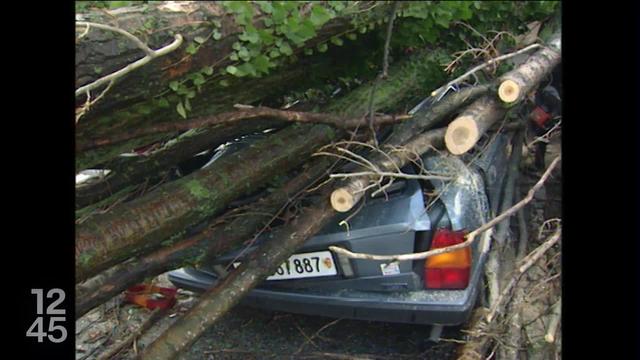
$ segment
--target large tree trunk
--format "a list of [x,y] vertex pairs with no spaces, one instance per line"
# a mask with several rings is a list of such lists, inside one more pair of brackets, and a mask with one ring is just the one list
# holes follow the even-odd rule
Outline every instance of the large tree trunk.
[[267,120],[265,121],[252,121],[236,124],[215,126],[192,133],[185,134],[177,138],[175,142],[149,156],[118,159],[121,161],[113,161],[105,166],[112,171],[105,179],[98,182],[82,186],[76,187],[76,207],[81,208],[104,199],[128,186],[140,183],[164,171],[177,164],[186,160],[203,151],[215,148],[221,144],[247,134],[278,126],[282,126],[281,122]]
[[251,146],[245,151],[241,151],[217,162],[211,167],[162,186],[146,196],[115,208],[108,213],[96,216],[78,226],[76,230],[76,281],[80,282],[97,273],[146,249],[151,249],[188,228],[220,212],[234,199],[251,192],[277,173],[286,172],[301,164],[317,147],[333,139],[335,133],[330,127],[322,125],[296,125],[288,127]]
[[213,219],[213,223],[200,232],[171,246],[163,248],[144,256],[119,264],[81,284],[76,286],[76,319],[80,316],[131,286],[142,281],[146,278],[155,276],[172,269],[188,265],[208,264],[213,259],[240,245],[272,220],[277,215],[278,211],[307,186],[326,173],[331,163],[329,159],[324,158],[315,160],[298,175],[289,181],[281,188],[273,192],[250,207],[247,214],[241,214],[229,222],[222,224],[216,224],[220,219]]
[[[189,117],[213,114],[231,109],[233,103],[253,103],[292,89],[292,84],[304,84],[309,78],[318,79],[331,73],[333,66],[331,59],[325,54],[302,57],[296,62],[284,61],[268,75],[259,79],[233,76],[224,71],[229,64],[239,65],[229,57],[235,51],[233,47],[243,30],[221,4],[216,2],[177,2],[173,4],[147,4],[115,10],[78,14],[78,20],[115,26],[134,34],[154,50],[171,42],[176,34],[181,34],[185,40],[177,50],[154,60],[119,79],[102,99],[91,108],[76,126],[77,144],[82,145],[86,138],[104,137],[168,121],[181,121],[175,106],[185,98],[168,85],[177,82],[198,94],[190,100]],[[84,86],[143,57],[145,53],[121,34],[91,27],[88,33],[76,44],[76,87]],[[118,145],[78,153],[76,170],[90,168],[131,149],[166,137],[156,135]],[[329,40],[332,36],[355,30],[351,15],[338,16],[325,23],[300,49],[293,46],[293,55],[301,56],[304,50]],[[387,5],[377,7],[366,15],[372,22],[383,17],[388,11]],[[264,27],[263,20],[269,17],[262,13],[258,5],[254,5],[254,25],[259,29]],[[78,95],[75,106],[80,107],[86,102],[86,96]],[[191,45],[199,45],[198,51],[191,55],[186,50]],[[194,77],[203,78],[205,82],[195,85]],[[97,97],[103,88],[93,91],[92,100]],[[217,41],[212,36],[214,28],[220,35]],[[212,66],[212,73],[203,74],[202,70]],[[300,18],[308,17],[308,9],[292,10],[306,12]],[[208,39],[201,44],[193,41],[197,38]],[[86,29],[78,25],[78,34]],[[220,85],[221,80],[227,81],[228,86]],[[356,6],[370,6],[367,2]]]

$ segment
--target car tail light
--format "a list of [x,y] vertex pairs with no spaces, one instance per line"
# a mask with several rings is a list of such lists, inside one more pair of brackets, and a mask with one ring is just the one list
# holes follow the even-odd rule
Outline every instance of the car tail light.
[[[461,249],[427,258],[425,262],[424,275],[425,287],[429,289],[463,289],[467,287],[469,282],[471,262],[471,250],[468,246]],[[454,231],[446,229],[438,229],[433,238],[431,246],[431,250],[458,244],[465,241],[465,232],[461,231]]]

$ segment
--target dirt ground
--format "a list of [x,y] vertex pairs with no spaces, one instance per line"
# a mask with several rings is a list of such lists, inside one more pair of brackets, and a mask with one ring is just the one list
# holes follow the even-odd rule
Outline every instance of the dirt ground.
[[[457,343],[445,340],[436,343],[429,341],[431,326],[361,321],[273,312],[238,306],[216,325],[207,331],[181,359],[187,360],[206,359],[324,359],[328,358],[341,359],[453,359]],[[149,311],[130,304],[124,304],[114,299],[109,303],[91,311],[76,322],[76,360],[99,359],[104,350],[124,338],[130,331],[134,331],[149,315]],[[112,359],[133,359],[136,351],[152,341],[177,318],[194,304],[199,295],[180,289],[176,306],[140,338],[135,344],[128,347]],[[446,328],[442,336],[446,339],[459,339],[462,335],[459,328]],[[164,275],[155,280],[158,286],[170,286]]]

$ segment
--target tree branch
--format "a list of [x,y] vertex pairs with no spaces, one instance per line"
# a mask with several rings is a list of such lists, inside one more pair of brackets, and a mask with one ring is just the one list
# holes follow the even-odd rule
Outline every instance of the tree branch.
[[[78,151],[88,150],[99,147],[121,142],[146,135],[169,132],[184,131],[194,128],[198,128],[244,120],[263,118],[273,118],[279,120],[292,122],[315,123],[322,123],[332,125],[338,128],[350,129],[366,124],[366,120],[362,117],[352,118],[345,118],[330,114],[281,110],[265,107],[256,107],[254,108],[245,108],[215,115],[202,117],[182,122],[168,122],[142,128],[133,131],[120,133],[116,136],[105,138],[90,139],[79,146]],[[375,115],[376,124],[387,124],[394,123],[411,118],[411,115]]]
[[166,46],[157,50],[153,50],[136,37],[124,30],[106,25],[86,22],[77,22],[75,24],[94,27],[119,33],[125,36],[136,44],[141,49],[145,52],[146,56],[132,63],[117,71],[98,79],[91,83],[76,89],[75,94],[76,97],[89,92],[105,84],[118,79],[144,65],[148,63],[155,58],[168,54],[178,48],[183,43],[183,38],[181,34],[176,34],[173,42]]
[[340,247],[330,245],[329,250],[353,259],[393,261],[421,260],[433,256],[454,251],[470,246],[475,240],[478,235],[493,227],[522,208],[532,200],[535,193],[545,182],[561,159],[559,155],[550,165],[540,179],[529,191],[526,197],[516,204],[501,214],[482,226],[466,235],[467,240],[462,243],[442,248],[435,249],[423,252],[408,254],[386,255],[376,255],[364,253],[355,253]]

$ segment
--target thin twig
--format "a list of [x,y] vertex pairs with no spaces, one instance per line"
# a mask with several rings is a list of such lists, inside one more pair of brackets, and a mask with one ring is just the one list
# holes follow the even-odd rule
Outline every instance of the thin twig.
[[458,250],[470,246],[474,241],[478,235],[493,227],[522,208],[532,200],[534,195],[550,176],[553,170],[562,158],[559,155],[549,166],[541,178],[529,191],[526,197],[516,204],[501,214],[482,226],[466,235],[467,240],[462,243],[442,248],[435,249],[423,252],[408,254],[384,255],[376,255],[364,253],[355,253],[340,247],[330,245],[329,250],[353,259],[381,260],[386,261],[396,261],[419,260],[433,256]]
[[181,34],[176,34],[172,43],[164,47],[157,50],[153,50],[149,48],[139,39],[133,35],[121,29],[105,25],[93,23],[81,22],[77,22],[78,25],[90,26],[120,33],[124,35],[135,43],[140,48],[145,52],[146,56],[128,65],[121,69],[103,77],[91,83],[76,89],[75,94],[76,97],[101,86],[107,83],[118,79],[151,61],[153,59],[167,54],[178,48],[183,43],[183,38]]
[[361,171],[363,172],[345,173],[337,173],[329,175],[332,178],[346,178],[364,176],[380,176],[394,178],[416,179],[423,180],[451,180],[454,178],[450,176],[434,175],[428,175],[408,174],[400,172],[394,172],[372,171]]
[[307,336],[307,341],[304,342],[297,350],[294,354],[295,355],[299,354],[303,349],[308,342],[310,342],[315,345],[312,340],[317,337],[322,331],[331,326],[336,324],[337,323],[343,319],[339,318],[326,324],[323,326],[318,330],[309,338]]

